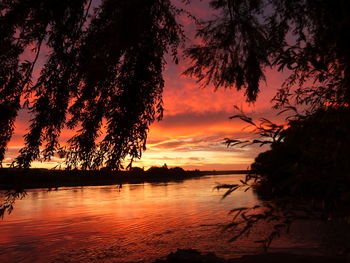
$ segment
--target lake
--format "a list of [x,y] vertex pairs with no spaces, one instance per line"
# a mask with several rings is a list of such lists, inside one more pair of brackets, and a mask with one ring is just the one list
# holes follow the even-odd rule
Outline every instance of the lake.
[[[236,183],[245,176],[240,175],[213,175],[178,182],[133,184],[125,184],[120,190],[115,186],[106,186],[62,188],[56,191],[48,191],[44,189],[30,190],[24,199],[16,201],[14,211],[0,222],[0,262],[151,262],[168,254],[178,248],[191,248],[206,252],[214,252],[219,256],[227,258],[260,252],[259,245],[254,242],[269,231],[269,225],[261,226],[250,235],[234,243],[229,243],[230,232],[223,232],[221,227],[230,221],[229,210],[236,207],[251,206],[259,202],[252,191],[245,192],[239,191],[222,200],[223,191],[212,190],[219,183]],[[272,251],[279,251],[297,253],[322,254],[329,252],[329,232],[338,237],[334,230],[317,223],[307,223],[298,227],[292,235],[284,236],[272,244]]]

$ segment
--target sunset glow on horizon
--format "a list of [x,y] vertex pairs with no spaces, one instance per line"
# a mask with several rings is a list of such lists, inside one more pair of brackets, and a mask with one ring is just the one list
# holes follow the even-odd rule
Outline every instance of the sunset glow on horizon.
[[[134,161],[134,166],[144,167],[168,165],[169,167],[180,166],[186,169],[217,170],[246,169],[258,153],[268,148],[262,147],[228,148],[224,143],[225,138],[241,139],[253,136],[248,130],[242,130],[247,125],[237,120],[230,120],[229,117],[237,113],[234,109],[234,105],[241,107],[246,113],[253,117],[264,117],[276,121],[276,112],[271,109],[272,105],[271,100],[283,81],[283,74],[267,70],[267,83],[261,83],[261,91],[255,104],[247,105],[243,92],[239,92],[234,89],[220,89],[216,91],[210,86],[203,88],[194,80],[182,74],[189,62],[182,59],[180,54],[180,64],[175,64],[169,59],[164,71],[165,86],[163,97],[165,111],[163,121],[152,123],[147,142],[147,149],[140,160]],[[23,136],[27,131],[31,117],[28,112],[22,110],[17,118],[15,132],[8,146],[8,150],[3,164],[5,168],[10,165],[23,145]],[[207,17],[210,11],[206,2],[194,1],[190,11],[198,17]],[[31,167],[53,168],[63,161],[57,157],[53,157],[49,162],[34,161]],[[195,24],[186,16],[181,22],[185,25],[186,34],[193,37],[195,30]],[[63,129],[60,142],[63,146],[66,141],[74,135],[74,131]],[[45,61],[45,48],[39,59],[40,64]],[[38,66],[34,76],[38,76],[39,72]],[[192,39],[189,42],[198,40]]]
[[[140,160],[134,161],[134,166],[148,168],[152,166],[161,166],[166,164],[170,167],[180,166],[186,169],[217,170],[246,169],[259,152],[268,149],[263,147],[228,148],[224,143],[224,138],[233,138],[240,139],[253,136],[248,129],[244,129],[246,124],[237,120],[230,120],[229,117],[237,113],[234,109],[234,105],[241,107],[248,114],[254,117],[265,117],[273,120],[276,119],[276,111],[272,110],[271,100],[276,89],[268,89],[263,87],[260,95],[256,103],[251,105],[246,103],[242,92],[231,89],[226,90],[222,89],[215,91],[213,87],[200,88],[196,81],[182,75],[183,68],[170,62],[165,69],[165,88],[163,97],[165,110],[163,120],[151,125],[147,143],[147,149]],[[15,133],[9,145],[4,165],[5,167],[10,164],[23,144],[23,137],[29,125],[30,114],[22,111],[17,119]],[[51,161],[42,162],[34,161],[32,167],[43,168],[52,168],[58,165],[62,160],[54,156]],[[282,80],[281,76],[271,72],[268,76],[269,86],[278,88]],[[64,144],[75,132],[65,129],[62,133],[60,141]]]

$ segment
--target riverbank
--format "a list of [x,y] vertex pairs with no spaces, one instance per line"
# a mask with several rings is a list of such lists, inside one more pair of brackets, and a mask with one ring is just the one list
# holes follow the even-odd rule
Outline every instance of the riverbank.
[[150,182],[163,182],[176,181],[199,177],[207,175],[228,174],[244,174],[248,171],[212,171],[184,170],[179,167],[173,168],[157,167],[153,167],[146,171],[138,168],[127,171],[117,171],[95,170],[84,171],[80,170],[59,170],[37,169],[22,169],[0,168],[0,190],[19,190],[39,188],[48,188],[55,189],[61,187],[86,186],[113,185],[118,185],[128,183],[136,184]]
[[158,259],[153,263],[179,263],[177,262],[186,263],[281,263],[279,262],[288,263],[349,263],[350,259],[345,256],[333,256],[335,257],[327,256],[328,257],[321,256],[301,255],[282,253],[265,253],[254,255],[249,255],[243,256],[239,258],[233,259],[225,259],[217,257],[214,253],[202,253],[196,250],[190,249],[179,249],[175,252],[170,254],[164,259]]

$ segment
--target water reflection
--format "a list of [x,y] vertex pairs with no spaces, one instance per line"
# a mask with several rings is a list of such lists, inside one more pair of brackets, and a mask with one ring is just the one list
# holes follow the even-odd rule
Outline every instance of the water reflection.
[[[27,192],[27,197],[21,200],[17,200],[15,209],[11,215],[5,217],[0,223],[0,262],[151,262],[157,258],[162,257],[178,248],[192,248],[207,252],[212,251],[223,257],[236,257],[243,254],[256,252],[258,248],[254,241],[267,230],[264,225],[249,237],[232,244],[226,242],[230,237],[230,233],[222,233],[219,227],[231,221],[227,212],[234,207],[251,206],[258,202],[252,192],[236,192],[226,199],[220,200],[223,192],[213,191],[216,182],[236,183],[243,177],[235,175],[206,176],[195,180],[191,179],[180,183],[175,182],[131,185],[127,184],[120,188],[113,186],[105,186],[77,188],[63,188],[56,191],[34,190]],[[303,247],[309,249],[317,249],[318,244],[312,243],[302,234],[299,238],[282,240],[276,244],[281,247],[290,249]]]
[[25,197],[27,193],[25,191],[21,190],[10,190],[6,191],[0,191],[0,217],[2,220],[5,214],[9,214],[13,211],[14,205],[17,199],[21,199]]

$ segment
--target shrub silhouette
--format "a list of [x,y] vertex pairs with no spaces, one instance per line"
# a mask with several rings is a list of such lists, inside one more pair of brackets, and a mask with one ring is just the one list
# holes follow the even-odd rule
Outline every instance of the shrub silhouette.
[[350,152],[350,116],[348,108],[326,108],[309,115],[289,122],[290,127],[281,133],[283,140],[279,142],[273,142],[269,151],[259,154],[252,166],[252,170],[256,173],[261,176],[260,184],[257,189],[264,189],[264,191],[260,191],[275,197],[289,195],[296,197],[306,198],[306,197],[328,203],[336,201],[343,202],[348,202],[350,197],[348,187],[350,184],[350,164],[349,160]]

